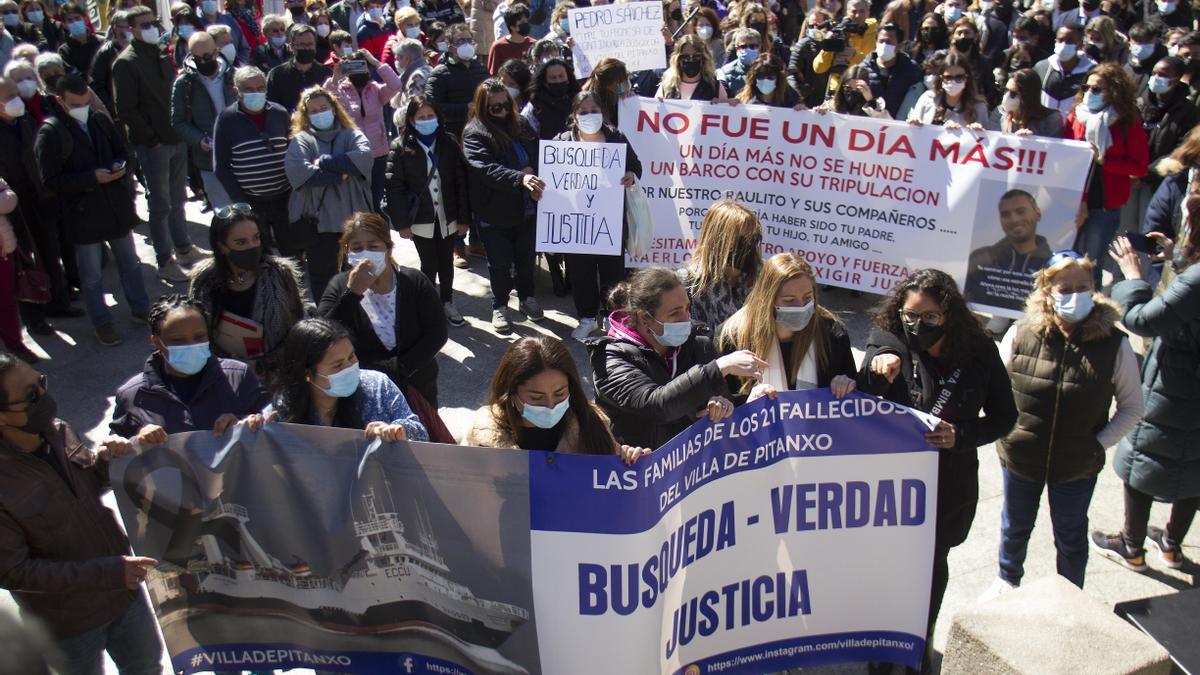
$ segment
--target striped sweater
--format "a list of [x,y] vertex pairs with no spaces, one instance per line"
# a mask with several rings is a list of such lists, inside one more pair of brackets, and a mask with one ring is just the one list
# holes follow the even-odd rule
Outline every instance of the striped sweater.
[[241,110],[238,103],[233,103],[218,116],[214,132],[214,170],[219,180],[234,202],[268,199],[285,194],[290,190],[284,167],[284,159],[287,151],[290,119],[285,109],[274,103],[267,103],[265,130],[259,131],[251,117]]

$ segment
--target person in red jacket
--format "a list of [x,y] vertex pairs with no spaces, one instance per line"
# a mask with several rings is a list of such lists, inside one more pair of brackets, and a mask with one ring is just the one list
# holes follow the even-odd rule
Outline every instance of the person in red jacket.
[[[1076,220],[1078,231],[1073,249],[1095,261],[1102,260],[1119,227],[1121,209],[1130,198],[1132,179],[1147,175],[1149,160],[1149,142],[1136,106],[1135,85],[1129,74],[1117,63],[1105,63],[1093,69],[1087,76],[1084,87],[1077,94],[1077,103],[1068,115],[1062,135],[1067,139],[1087,141],[1095,153],[1093,164]],[[1093,271],[1096,289],[1101,287],[1101,265],[1097,264]]]

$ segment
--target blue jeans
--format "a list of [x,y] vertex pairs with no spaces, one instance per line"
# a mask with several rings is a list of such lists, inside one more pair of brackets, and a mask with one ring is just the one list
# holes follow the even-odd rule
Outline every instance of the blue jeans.
[[[89,244],[77,244],[74,249],[80,274],[81,289],[88,315],[94,326],[111,324],[113,319],[104,299],[103,279],[101,267],[102,253],[102,243]],[[107,241],[116,263],[125,298],[133,312],[144,313],[148,311],[150,303],[144,284],[139,260],[131,233],[121,238]]]
[[[1048,485],[1048,497],[1056,552],[1056,567],[1059,574],[1078,586],[1083,588],[1088,552],[1088,523],[1087,512],[1098,479],[1092,478]],[[1022,578],[1029,539],[1035,524],[1042,491],[1046,484],[1041,481],[1028,480],[1003,467],[1004,502],[1002,512],[1001,539],[999,554],[1000,577],[1017,586]]]
[[187,164],[186,144],[161,144],[154,148],[135,146],[136,154],[145,176],[150,233],[158,264],[163,264],[173,257],[174,250],[186,251],[192,244],[188,234],[184,209],[186,200]]
[[65,657],[68,674],[73,675],[101,675],[104,671],[103,654],[106,650],[122,675],[160,675],[162,671],[163,646],[155,628],[155,617],[144,594],[140,592],[134,601],[124,613],[111,622],[93,629],[82,634],[58,641],[57,645]]
[[514,227],[500,227],[481,223],[478,233],[486,252],[492,296],[493,309],[506,307],[514,284],[512,273],[514,265],[516,273],[515,286],[521,301],[534,295],[533,273],[536,255],[535,251],[536,227],[532,218],[526,218],[524,222]]
[[1108,250],[1114,238],[1120,223],[1121,209],[1090,208],[1083,224],[1078,232],[1073,248],[1077,252],[1086,255],[1096,263],[1094,270],[1094,283],[1097,290],[1101,288],[1101,275],[1103,267],[1109,259]]

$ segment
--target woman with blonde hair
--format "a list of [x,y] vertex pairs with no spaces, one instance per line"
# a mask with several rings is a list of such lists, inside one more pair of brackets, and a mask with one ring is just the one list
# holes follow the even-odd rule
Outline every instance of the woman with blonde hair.
[[[999,350],[1008,370],[1019,415],[1015,427],[996,444],[1002,467],[1004,493],[999,554],[999,576],[990,593],[1001,593],[1021,584],[1026,553],[1043,491],[1048,491],[1057,558],[1056,572],[1082,588],[1088,553],[1088,509],[1099,473],[1105,464],[1105,449],[1116,444],[1142,416],[1143,404],[1139,383],[1137,360],[1124,333],[1117,328],[1121,313],[1115,303],[1095,291],[1092,273],[1094,262],[1068,250],[1055,253],[1035,276],[1034,289],[1027,300],[1024,317],[1007,331]],[[1108,414],[1115,398],[1115,414]]]
[[659,99],[682,99],[718,102],[725,102],[729,100],[728,93],[718,80],[711,52],[706,41],[694,34],[682,36],[676,43],[667,68],[664,72],[655,97]]
[[1097,16],[1086,23],[1085,30],[1085,52],[1097,63],[1111,62],[1122,66],[1127,63],[1129,56],[1128,39],[1119,33],[1115,22],[1111,16]]
[[833,313],[819,304],[818,288],[812,267],[797,253],[780,253],[767,260],[743,307],[723,324],[717,347],[724,353],[746,350],[763,357],[768,364],[761,378],[731,378],[730,390],[750,402],[764,395],[772,397],[779,391],[830,387],[835,396],[843,397],[855,389],[857,369],[846,327]]
[[704,324],[713,331],[744,304],[762,266],[760,248],[762,241],[762,226],[756,214],[746,206],[730,200],[721,200],[711,205],[702,223],[698,242],[688,266],[679,272],[691,302],[693,319]]
[[305,251],[314,300],[321,299],[327,282],[338,272],[337,259],[343,223],[356,212],[372,211],[371,188],[373,154],[369,139],[359,130],[335,96],[322,87],[310,87],[303,92],[292,118],[291,138],[285,157],[285,171],[292,189],[288,205],[293,245]]

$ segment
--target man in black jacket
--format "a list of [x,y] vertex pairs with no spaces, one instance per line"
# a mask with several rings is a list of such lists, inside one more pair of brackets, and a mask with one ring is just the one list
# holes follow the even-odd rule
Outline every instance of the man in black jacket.
[[863,63],[873,97],[884,100],[886,109],[893,118],[897,117],[898,111],[909,88],[923,79],[923,68],[912,61],[908,55],[899,50],[905,38],[902,28],[897,25],[888,23],[878,29],[876,51],[867,56]]
[[51,295],[50,304],[21,303],[21,313],[25,324],[32,334],[51,335],[54,329],[46,322],[46,316],[76,317],[83,316],[83,311],[70,305],[66,276],[62,265],[58,231],[60,215],[56,199],[42,184],[34,155],[34,148],[37,126],[32,114],[27,111],[16,86],[12,81],[0,77],[0,175],[17,195],[19,206],[9,217],[20,240],[28,235],[32,240],[22,241],[22,245],[30,247],[49,276]]
[[116,58],[113,67],[113,86],[118,116],[127,130],[129,142],[133,147],[145,176],[151,238],[155,249],[159,277],[167,282],[184,283],[188,277],[179,265],[192,266],[204,256],[191,242],[184,213],[187,170],[186,146],[171,125],[171,90],[175,75],[174,64],[159,45],[161,30],[151,9],[140,5],[129,11],[130,26],[135,37],[131,45]]
[[481,82],[488,78],[488,71],[477,56],[474,38],[466,24],[457,24],[448,27],[445,36],[450,49],[437,67],[430,73],[425,86],[425,95],[435,102],[441,114],[443,127],[456,137],[460,137],[466,122],[469,108],[476,89]]
[[85,305],[99,341],[108,346],[119,344],[121,339],[113,324],[113,317],[105,302],[101,269],[102,247],[107,242],[115,260],[132,320],[144,323],[150,306],[131,232],[136,220],[131,182],[126,173],[128,150],[110,118],[101,113],[92,113],[90,107],[91,93],[82,77],[70,73],[60,81],[56,93],[57,105],[38,132],[34,150],[42,184],[60,198],[67,238],[75,247]]
[[68,2],[60,6],[59,10],[61,23],[67,28],[67,38],[59,47],[57,51],[66,63],[76,72],[83,75],[87,74],[95,55],[101,46],[100,40],[87,29],[83,10],[73,2]]
[[289,45],[292,55],[290,60],[270,70],[267,76],[267,95],[269,100],[282,106],[290,113],[294,111],[299,101],[301,93],[309,87],[323,84],[331,75],[330,68],[316,61],[317,36],[314,27],[304,24],[297,24],[292,26],[289,38]]
[[120,122],[116,109],[112,87],[112,67],[116,57],[129,45],[131,35],[127,11],[119,11],[114,14],[111,20],[109,32],[110,36],[97,51],[87,74],[90,86],[113,116],[115,122]]

